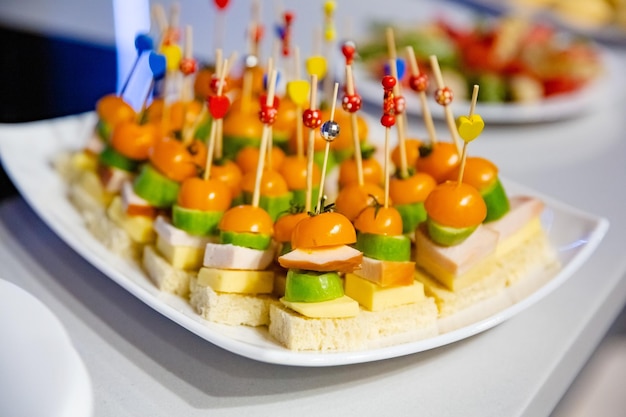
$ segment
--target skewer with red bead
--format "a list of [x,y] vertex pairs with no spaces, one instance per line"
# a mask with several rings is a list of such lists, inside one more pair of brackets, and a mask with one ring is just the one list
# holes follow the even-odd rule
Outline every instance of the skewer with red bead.
[[418,94],[421,106],[424,123],[426,127],[429,138],[429,143],[434,146],[437,142],[437,137],[432,116],[427,100],[426,92],[429,85],[429,79],[427,74],[420,71],[415,54],[414,50],[412,46],[407,46],[406,49],[410,70],[409,83],[409,87]]
[[267,90],[267,94],[261,97],[261,109],[259,112],[259,120],[264,124],[263,128],[259,152],[259,158],[256,171],[255,183],[252,200],[252,205],[258,208],[260,200],[260,190],[262,177],[265,166],[266,156],[272,129],[270,128],[276,119],[278,111],[278,100],[276,99],[275,92],[277,77],[277,70],[272,70]]
[[456,126],[454,116],[450,104],[452,103],[454,96],[453,91],[445,85],[436,55],[431,55],[430,58],[431,67],[437,83],[437,88],[434,95],[437,103],[443,106],[447,125],[451,135],[459,153],[461,150],[460,140]]
[[396,124],[396,102],[393,90],[397,83],[396,77],[389,75],[383,77],[381,84],[382,84],[384,90],[383,101],[383,114],[381,118],[381,123],[385,128],[384,159],[384,202],[383,204],[385,208],[389,208],[389,163],[390,157],[389,144],[390,138],[389,140],[390,129]]
[[211,126],[208,142],[207,158],[204,175],[204,179],[207,180],[210,178],[210,174],[212,163],[214,159],[214,152],[218,139],[219,129],[218,125],[222,121],[230,106],[230,101],[227,95],[224,94],[225,84],[226,86],[225,80],[230,67],[227,59],[224,63],[219,65],[220,69],[219,78],[219,85],[215,94],[207,98],[207,106],[213,120]]
[[362,105],[362,101],[361,97],[356,91],[354,83],[354,78],[352,70],[352,65],[356,51],[355,46],[353,42],[345,42],[342,46],[341,51],[345,58],[345,64],[346,80],[345,93],[342,100],[342,106],[345,111],[350,113],[350,119],[351,123],[354,152],[354,156],[357,170],[357,178],[358,184],[362,186],[364,182],[363,166],[361,149],[358,126],[357,113],[360,109]]
[[334,117],[338,91],[338,83],[335,83],[334,87],[333,96],[329,120],[322,124],[320,130],[322,138],[325,140],[325,144],[324,157],[321,171],[321,175],[319,189],[319,196],[316,208],[316,213],[321,213],[322,206],[322,202],[324,199],[324,189],[325,177],[330,150],[330,145],[340,133],[340,127],[338,123],[334,121]]
[[322,122],[321,115],[322,117],[321,111],[317,109],[317,89],[316,87],[318,80],[317,74],[312,74],[310,83],[311,83],[309,103],[309,108],[303,111],[302,119],[304,126],[309,129],[309,134],[307,146],[307,182],[305,206],[305,212],[309,212],[311,211],[313,184],[314,154],[315,130],[321,126]]

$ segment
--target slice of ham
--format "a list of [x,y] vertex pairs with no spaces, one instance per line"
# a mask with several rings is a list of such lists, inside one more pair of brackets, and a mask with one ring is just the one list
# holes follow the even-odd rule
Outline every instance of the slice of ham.
[[544,202],[532,196],[515,196],[510,198],[510,210],[506,215],[499,219],[485,224],[485,227],[498,233],[500,242],[505,240],[526,225],[532,219],[541,215],[545,207]]
[[279,257],[278,260],[281,266],[288,269],[301,269],[324,272],[328,271],[347,272],[351,272],[360,266],[363,258],[362,252],[347,245],[336,246],[314,249],[295,249]]

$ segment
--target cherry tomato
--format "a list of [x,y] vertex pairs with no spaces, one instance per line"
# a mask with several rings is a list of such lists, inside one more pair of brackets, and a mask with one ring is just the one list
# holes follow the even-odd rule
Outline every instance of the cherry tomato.
[[368,233],[391,236],[402,235],[403,225],[402,218],[398,210],[393,207],[380,207],[370,206],[361,211],[354,222],[355,229],[363,233]]
[[352,224],[348,218],[336,212],[326,212],[300,220],[293,229],[291,241],[292,248],[312,249],[317,248],[344,245],[349,245],[356,242],[356,232]]
[[460,163],[460,157],[456,145],[450,142],[438,142],[431,148],[431,152],[425,156],[420,156],[416,163],[417,172],[423,172],[431,175],[437,183],[439,183],[447,179],[447,176],[454,167]]
[[225,211],[231,206],[231,192],[229,187],[224,183],[216,179],[211,179],[205,180],[198,177],[191,177],[186,179],[182,182],[177,201],[180,206],[185,208],[206,211]]
[[352,183],[341,189],[335,202],[335,207],[336,211],[346,216],[351,221],[353,221],[363,209],[377,202],[383,202],[385,193],[379,185],[367,182],[366,182],[361,186],[357,183]]
[[409,204],[424,201],[437,184],[433,177],[426,173],[420,172],[406,178],[401,179],[397,177],[390,178],[389,187],[389,195],[394,204]]
[[485,219],[487,212],[486,205],[482,197],[475,187],[465,183],[459,183],[452,181],[448,181],[437,186],[429,195],[424,204],[429,217],[438,223],[445,226],[457,228],[471,227],[479,225]]
[[[283,177],[276,170],[265,169],[262,174],[260,189],[260,195],[267,196],[279,196],[284,195],[289,192],[287,183]],[[256,171],[251,171],[243,175],[242,186],[243,191],[252,193],[254,190],[256,178]]]
[[[285,157],[280,165],[279,172],[283,177],[287,183],[288,188],[291,190],[305,190],[307,186],[308,166],[307,158],[303,157],[299,157],[296,155],[290,155]],[[313,164],[312,179],[313,186],[318,186],[321,176],[321,171],[318,165]]]
[[111,145],[121,154],[131,159],[138,160],[147,160],[150,150],[155,144],[159,140],[160,132],[155,125],[148,123],[140,125],[133,121],[122,121],[114,127],[111,137]]
[[[376,184],[381,184],[383,180],[383,170],[381,165],[376,158],[372,157],[362,159],[363,178],[365,182],[370,182]],[[358,182],[356,159],[352,158],[349,158],[341,162],[339,169],[339,186],[344,187],[349,184]]]
[[308,213],[302,212],[297,213],[291,213],[280,216],[276,221],[274,225],[274,239],[279,242],[291,242],[292,233],[297,223],[304,219],[309,217]]
[[249,205],[238,205],[225,211],[218,226],[221,231],[229,231],[241,233],[256,233],[273,235],[273,221],[270,215],[261,207]]

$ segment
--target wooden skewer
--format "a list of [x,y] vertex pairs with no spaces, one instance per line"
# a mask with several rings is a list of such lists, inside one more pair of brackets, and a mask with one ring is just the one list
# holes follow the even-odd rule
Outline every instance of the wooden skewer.
[[[350,112],[350,118],[354,151],[354,155],[357,171],[357,179],[359,186],[364,186],[364,178],[362,156],[361,148],[358,125],[358,121],[356,112]],[[346,91],[348,95],[355,95],[354,79],[351,65],[346,65]]]
[[[271,135],[271,124],[265,123],[263,127],[261,142],[259,152],[259,156],[256,173],[254,190],[253,193],[252,204],[255,208],[259,206],[260,198],[260,189],[263,172],[265,165],[265,160],[268,146],[269,138]],[[266,106],[272,106],[274,101],[277,74],[276,70],[272,70],[268,90],[266,102]]]
[[[464,140],[462,151],[460,164],[459,173],[457,180],[457,186],[461,186],[460,185],[463,179],[467,156],[467,147],[469,142],[468,140]],[[474,85],[471,102],[469,114],[470,119],[474,114],[478,95],[479,89],[479,85]]]
[[[307,175],[306,179],[307,183],[305,205],[305,212],[310,212],[312,203],[313,181],[314,157],[315,131],[314,129],[309,129],[307,156]],[[315,110],[317,101],[317,86],[318,78],[314,73],[311,77],[311,84],[309,106],[310,110]]]
[[[211,125],[207,153],[207,158],[205,166],[204,179],[207,180],[210,178],[210,174],[212,166],[214,151],[217,139],[218,129],[218,125],[217,120],[214,120]],[[222,72],[219,74],[220,80],[216,96],[221,96],[223,92],[223,86],[228,67],[228,62],[224,62],[224,64],[220,66],[222,68]]]
[[[319,197],[317,203],[316,213],[321,213],[321,205],[323,197],[325,178],[326,171],[330,148],[331,141],[326,141],[325,150],[322,169],[321,174],[319,190]],[[337,97],[338,91],[338,83],[335,83],[334,87],[333,98],[332,102],[330,116],[330,122],[334,122],[334,117],[336,106]]]
[[[454,142],[457,147],[457,152],[458,150],[460,154],[460,140],[456,126],[453,113],[449,105],[443,105],[444,109],[446,121],[449,130]],[[445,84],[443,78],[436,55],[431,55],[430,60],[431,66],[437,83],[437,87],[441,89],[445,88]]]
[[[437,137],[432,116],[425,91],[422,91],[418,93],[422,110],[423,119],[429,136],[429,141],[431,145],[435,145],[437,142]],[[406,51],[408,56],[408,60],[410,67],[412,75],[416,76],[420,74],[420,70],[416,59],[414,50],[412,46],[407,46]]]

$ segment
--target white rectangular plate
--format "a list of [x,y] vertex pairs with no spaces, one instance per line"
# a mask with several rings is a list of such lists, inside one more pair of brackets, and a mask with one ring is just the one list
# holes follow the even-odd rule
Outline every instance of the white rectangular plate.
[[113,280],[149,306],[204,339],[231,352],[259,361],[278,364],[302,366],[333,366],[381,360],[420,352],[458,341],[488,329],[512,317],[544,297],[563,283],[583,264],[596,248],[608,229],[608,220],[588,214],[508,181],[503,181],[509,194],[535,195],[548,204],[542,220],[551,241],[558,253],[561,268],[541,278],[540,284],[529,291],[511,287],[509,297],[518,301],[497,307],[487,315],[473,315],[468,323],[467,317],[453,317],[456,322],[464,323],[461,327],[425,340],[360,351],[329,353],[290,351],[275,342],[264,328],[259,329],[242,326],[231,327],[208,322],[195,313],[187,302],[177,297],[159,291],[136,264],[115,255],[109,251],[87,231],[81,217],[66,197],[67,186],[51,165],[53,158],[61,152],[81,148],[92,131],[96,121],[95,115],[91,113],[53,120],[13,125],[0,125],[0,154],[5,169],[22,195],[48,226],[78,253]]

